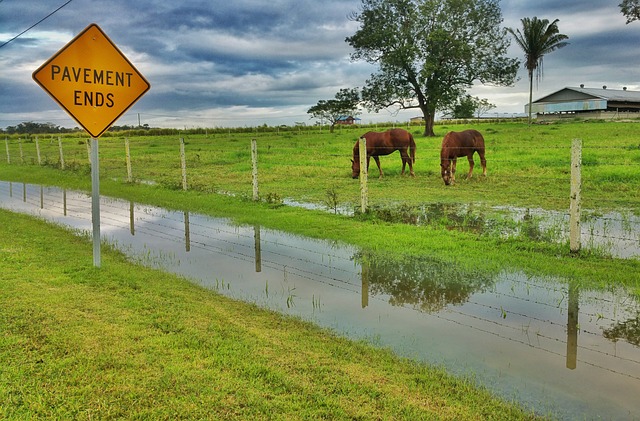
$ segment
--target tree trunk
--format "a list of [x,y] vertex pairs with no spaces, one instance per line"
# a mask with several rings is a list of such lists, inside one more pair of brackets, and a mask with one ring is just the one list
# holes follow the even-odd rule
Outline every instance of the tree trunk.
[[424,136],[427,137],[434,137],[435,135],[433,128],[434,126],[435,116],[435,112],[429,111],[427,107],[423,107],[425,108],[422,108],[424,120],[425,120],[425,127]]
[[529,73],[530,86],[529,93],[529,99],[528,120],[528,124],[531,125],[532,123],[532,95],[533,77],[533,73],[531,70]]

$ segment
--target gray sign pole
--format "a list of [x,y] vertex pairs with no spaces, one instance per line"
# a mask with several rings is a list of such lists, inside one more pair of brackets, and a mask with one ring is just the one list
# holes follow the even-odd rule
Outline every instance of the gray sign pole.
[[91,138],[91,168],[92,190],[92,213],[93,235],[93,259],[94,267],[101,267],[100,244],[100,203],[99,180],[99,165],[98,142],[97,138]]

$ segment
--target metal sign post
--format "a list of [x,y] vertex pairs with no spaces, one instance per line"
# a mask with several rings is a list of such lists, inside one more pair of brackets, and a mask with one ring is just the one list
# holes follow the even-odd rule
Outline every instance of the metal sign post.
[[100,237],[100,204],[99,181],[99,159],[98,142],[96,138],[91,138],[91,169],[92,191],[92,215],[93,257],[93,262],[95,267],[101,267]]
[[35,71],[31,77],[72,117],[91,135],[92,218],[93,234],[94,266],[100,267],[100,214],[98,138],[145,93],[150,89],[150,85],[146,80],[96,24],[91,24]]

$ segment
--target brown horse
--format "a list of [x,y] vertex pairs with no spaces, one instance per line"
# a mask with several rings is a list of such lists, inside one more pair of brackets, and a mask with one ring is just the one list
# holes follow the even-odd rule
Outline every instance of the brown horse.
[[[407,163],[410,170],[410,175],[414,177],[413,165],[415,158],[416,145],[413,136],[406,130],[397,128],[388,130],[384,132],[367,132],[362,137],[366,139],[367,170],[369,167],[370,158],[373,157],[379,170],[381,179],[384,175],[380,165],[379,156],[389,155],[397,150],[400,152],[402,160],[402,174],[404,174]],[[359,139],[353,148],[352,173],[353,179],[358,178],[360,171],[359,146]]]
[[473,130],[467,130],[460,132],[456,132],[452,131],[446,134],[442,141],[441,156],[441,174],[446,186],[455,183],[456,162],[458,157],[466,156],[470,166],[467,178],[471,178],[474,166],[473,155],[476,151],[480,157],[481,163],[483,170],[483,176],[486,176],[486,170],[485,147],[484,139],[480,132]]

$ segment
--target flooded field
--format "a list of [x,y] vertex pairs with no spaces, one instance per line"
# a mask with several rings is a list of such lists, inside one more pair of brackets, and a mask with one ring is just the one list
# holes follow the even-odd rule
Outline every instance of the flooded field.
[[[640,303],[621,289],[602,291],[582,290],[562,279],[530,277],[516,270],[493,273],[463,271],[443,262],[427,258],[402,259],[370,254],[348,245],[309,239],[255,226],[236,226],[229,221],[186,212],[177,212],[101,197],[101,233],[104,240],[127,254],[132,260],[189,277],[194,282],[229,296],[308,320],[354,339],[363,339],[407,357],[443,366],[457,375],[469,377],[503,397],[517,401],[539,413],[563,419],[640,419]],[[85,233],[91,233],[91,197],[82,193],[19,183],[0,182],[0,207],[37,216]],[[627,217],[621,239],[638,234],[638,221]],[[607,219],[594,219],[589,230],[596,232],[600,223],[605,225],[610,238],[612,216]],[[633,239],[613,254],[637,256]],[[555,231],[558,222],[545,222]],[[485,219],[481,227],[490,225]]]

